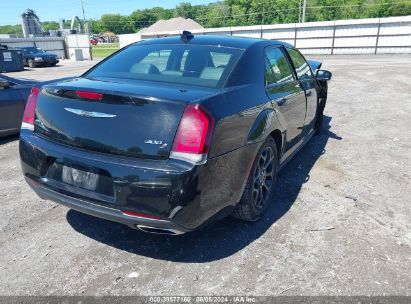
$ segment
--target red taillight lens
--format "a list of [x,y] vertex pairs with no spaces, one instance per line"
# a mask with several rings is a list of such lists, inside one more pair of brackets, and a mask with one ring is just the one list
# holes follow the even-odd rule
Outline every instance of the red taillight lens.
[[184,154],[194,154],[198,155],[208,153],[209,143],[214,122],[213,117],[197,105],[188,105],[185,109],[178,128],[174,141],[172,151],[173,155],[183,156],[184,159]]
[[159,217],[151,215],[144,214],[132,211],[123,211],[123,214],[130,216],[138,217],[143,218],[159,220],[161,220],[161,217]]
[[86,99],[98,100],[102,100],[103,96],[103,94],[95,92],[83,91],[76,90],[78,91],[75,92],[78,97]]
[[34,125],[35,115],[35,111],[36,109],[38,96],[40,92],[40,88],[36,87],[33,87],[27,101],[23,117],[23,122],[33,125]]

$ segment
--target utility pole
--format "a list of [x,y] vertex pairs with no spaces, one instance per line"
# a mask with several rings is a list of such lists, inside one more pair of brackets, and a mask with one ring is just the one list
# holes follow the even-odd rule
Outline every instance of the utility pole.
[[303,5],[302,14],[302,18],[301,22],[305,23],[303,22],[305,22],[306,10],[307,0],[304,0]]
[[299,6],[298,19],[298,23],[301,23],[301,16],[302,10],[301,12],[302,8],[302,0],[299,1]]

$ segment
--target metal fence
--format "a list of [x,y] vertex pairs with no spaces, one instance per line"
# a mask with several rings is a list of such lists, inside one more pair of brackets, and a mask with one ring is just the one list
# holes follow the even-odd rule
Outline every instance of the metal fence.
[[[208,35],[226,35],[257,38],[261,38],[285,41],[299,48],[304,54],[370,54],[393,53],[411,53],[411,16],[397,17],[366,19],[339,20],[335,21],[315,22],[286,24],[264,25],[236,27],[214,28],[210,28],[198,30],[192,30],[193,34]],[[120,47],[144,39],[175,35],[179,35],[180,31],[163,31],[165,32],[148,33],[129,35],[120,35]]]
[[32,46],[33,47],[37,47],[55,54],[61,58],[67,58],[65,43],[65,39],[62,37],[37,37],[35,38],[4,38],[0,39],[0,44],[6,45],[10,48],[15,47],[23,47],[27,46],[28,47]]
[[75,34],[71,35],[68,35],[64,37],[44,37],[22,38],[0,38],[0,44],[6,45],[10,48],[17,47],[32,46],[40,48],[51,53],[56,54],[59,58],[68,59],[75,59],[75,54],[80,51],[81,55],[81,60],[88,60],[92,59],[90,48],[89,37],[85,34]]

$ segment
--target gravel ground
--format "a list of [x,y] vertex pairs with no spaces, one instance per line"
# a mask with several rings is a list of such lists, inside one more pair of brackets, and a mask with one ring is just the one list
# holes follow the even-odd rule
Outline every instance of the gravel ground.
[[[324,68],[331,70],[334,75],[329,91],[329,99],[325,114],[326,129],[322,135],[314,137],[285,168],[279,175],[275,199],[266,216],[258,223],[245,223],[229,218],[204,231],[173,237],[146,234],[121,225],[88,216],[36,197],[23,180],[18,157],[18,136],[0,140],[0,199],[2,206],[0,221],[0,295],[11,295],[254,295],[411,295],[411,191],[410,187],[411,153],[409,124],[411,120],[411,56],[335,56],[324,58]],[[90,66],[89,62],[76,63],[62,62],[60,67],[25,71],[8,75],[30,78],[47,79],[79,74]]]

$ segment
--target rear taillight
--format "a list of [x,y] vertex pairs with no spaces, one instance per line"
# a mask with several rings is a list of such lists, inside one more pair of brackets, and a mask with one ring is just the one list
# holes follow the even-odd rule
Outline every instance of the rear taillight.
[[185,109],[182,117],[174,140],[172,149],[170,154],[170,158],[181,159],[194,163],[199,163],[205,160],[208,152],[212,132],[214,124],[214,120],[212,116],[204,110],[199,107],[199,105],[188,105]]
[[34,123],[35,117],[35,113],[37,104],[38,96],[40,92],[41,89],[37,87],[33,87],[27,101],[24,112],[23,117],[22,129],[28,129],[33,130]]
[[81,98],[85,99],[98,100],[102,100],[103,96],[103,94],[101,93],[86,91],[81,91],[77,90],[76,92],[75,90],[76,95]]

